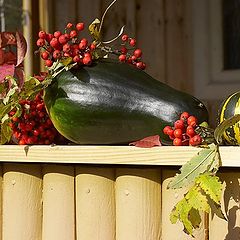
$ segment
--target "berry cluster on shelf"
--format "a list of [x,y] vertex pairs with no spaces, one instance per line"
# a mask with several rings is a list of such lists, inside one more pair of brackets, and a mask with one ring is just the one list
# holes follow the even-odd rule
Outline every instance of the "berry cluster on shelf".
[[34,100],[20,100],[19,103],[21,106],[22,111],[20,116],[16,118],[16,110],[12,110],[9,114],[10,120],[9,126],[10,126],[13,132],[13,141],[19,145],[32,144],[49,144],[56,143],[56,141],[63,140],[63,138],[57,131],[54,127],[46,111],[44,103],[42,97],[42,93],[39,93]]
[[169,138],[173,141],[173,145],[176,146],[188,146],[188,145],[192,146],[196,146],[201,144],[203,140],[201,136],[195,132],[198,122],[197,118],[195,116],[191,115],[187,112],[183,112],[182,114],[181,112],[180,118],[174,122],[174,126],[167,126],[163,129],[163,133],[169,136]]
[[141,59],[142,55],[142,50],[136,47],[136,39],[130,37],[126,34],[121,34],[121,42],[120,46],[116,48],[109,47],[105,42],[94,39],[90,41],[86,38],[81,36],[81,32],[85,29],[85,23],[80,22],[75,25],[71,23],[68,23],[65,28],[64,32],[58,31],[53,32],[55,33],[47,33],[44,31],[39,31],[38,36],[39,37],[36,43],[41,53],[41,57],[44,61],[46,67],[52,67],[54,62],[68,58],[70,58],[72,63],[76,63],[79,65],[91,65],[93,60],[103,57],[110,54],[117,56],[120,62],[126,62],[135,66],[140,69],[145,69],[146,65]]

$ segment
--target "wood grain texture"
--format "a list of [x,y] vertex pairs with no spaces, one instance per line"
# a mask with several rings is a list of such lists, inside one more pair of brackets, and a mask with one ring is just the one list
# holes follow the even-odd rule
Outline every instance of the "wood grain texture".
[[165,8],[166,30],[165,34],[166,39],[165,44],[166,42],[166,68],[167,84],[168,84],[180,90],[185,91],[191,91],[192,72],[191,57],[191,40],[192,38],[190,30],[191,16],[190,12],[191,10],[187,0],[169,0],[165,2]]
[[196,240],[202,240],[206,239],[205,236],[206,233],[205,228],[209,228],[208,227],[204,225],[204,216],[202,219],[202,223],[200,227],[200,229],[197,229],[194,233],[194,237],[196,238],[191,237],[184,233],[182,223],[178,222],[177,224],[172,224],[170,221],[170,214],[175,205],[176,204],[181,200],[186,192],[186,188],[174,190],[172,189],[168,189],[167,187],[172,178],[176,173],[176,169],[172,169],[168,168],[170,169],[163,169],[162,174],[163,178],[162,191],[162,240]]
[[[0,147],[0,162],[19,162],[52,163],[76,163],[97,164],[101,164],[144,165],[180,166],[187,162],[187,161],[201,150],[200,148],[185,146],[178,147],[168,146],[149,148],[140,148],[129,146],[54,146],[32,146],[28,148],[27,155],[24,149],[24,146],[5,145]],[[227,167],[240,167],[240,147],[234,147],[226,146],[220,148],[222,162],[222,166]]]
[[[2,198],[3,200],[2,195],[2,194],[3,190],[2,192],[3,186],[3,175],[2,168],[2,164],[0,164],[0,203],[2,203]],[[0,204],[0,240],[2,240],[2,215],[3,217],[2,212],[3,214],[2,208],[2,204]]]
[[40,165],[26,164],[4,164],[3,167],[3,215],[2,238],[5,240],[11,240],[15,239],[20,240],[42,240],[41,234],[42,232],[42,180],[41,169]]
[[116,176],[116,224],[116,240],[124,240],[128,239],[135,240],[160,240],[161,236],[161,169],[139,169],[123,168],[121,169],[117,169]]
[[115,240],[115,229],[116,225],[115,218],[115,187],[114,183],[115,179],[115,170],[111,168],[83,167],[76,167],[76,240],[88,240],[92,239],[97,240]]
[[228,220],[227,221],[220,218],[215,215],[211,216],[210,214],[209,235],[209,239],[214,240],[224,239],[225,240],[236,240],[240,239],[240,211],[239,207],[240,195],[240,174],[239,170],[235,169],[233,170],[225,171],[219,174],[220,178],[223,182],[225,187],[223,192],[222,199],[222,209],[226,216]]
[[62,240],[75,240],[75,200],[74,177],[74,166],[54,165],[44,165],[43,170],[43,227],[42,240],[51,240],[55,239]]

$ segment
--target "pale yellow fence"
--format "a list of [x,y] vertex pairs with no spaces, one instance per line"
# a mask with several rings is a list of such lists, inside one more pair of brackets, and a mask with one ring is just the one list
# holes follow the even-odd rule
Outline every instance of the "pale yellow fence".
[[[166,188],[168,182],[182,164],[200,149],[191,147],[161,147],[146,149],[131,147],[59,146],[35,146],[25,149],[20,146],[0,146],[1,174],[1,225],[1,240],[160,240],[177,240],[192,239],[183,233],[181,224],[172,225],[169,220],[169,214],[175,203],[181,199],[184,191],[173,191]],[[227,240],[240,239],[239,197],[240,189],[239,185],[240,173],[237,168],[240,164],[240,149],[236,147],[224,147],[220,149],[224,167],[221,172],[221,178],[226,182],[226,188],[223,195],[223,207],[226,211],[229,218],[228,222],[221,220],[216,217],[207,219],[204,215],[202,227],[196,234],[196,239]]]

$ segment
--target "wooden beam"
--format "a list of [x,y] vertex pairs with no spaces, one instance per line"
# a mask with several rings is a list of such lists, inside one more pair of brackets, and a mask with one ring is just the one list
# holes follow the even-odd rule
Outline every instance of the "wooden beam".
[[[149,148],[140,148],[128,146],[81,146],[77,145],[65,146],[29,146],[29,147],[10,145],[0,146],[0,162],[21,162],[52,163],[67,163],[102,164],[140,165],[179,166],[185,163],[195,154],[201,150],[200,148],[185,146],[178,147],[168,146]],[[222,146],[220,150],[222,162],[222,166],[227,167],[240,167],[240,147]]]

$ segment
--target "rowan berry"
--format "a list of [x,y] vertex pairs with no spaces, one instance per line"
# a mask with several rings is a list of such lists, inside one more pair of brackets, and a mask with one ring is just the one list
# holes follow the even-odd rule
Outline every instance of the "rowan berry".
[[58,39],[56,38],[52,38],[52,40],[50,42],[50,46],[56,49],[57,48],[58,48],[60,44],[59,43]]
[[81,22],[76,24],[76,28],[78,31],[82,31],[84,28],[84,23]]
[[46,51],[45,51],[41,53],[41,57],[43,60],[47,60],[49,57],[49,53]]
[[66,26],[66,28],[70,29],[71,28],[73,27],[73,24],[69,22]]
[[186,121],[190,115],[188,112],[183,112],[182,114],[181,112],[180,118],[181,120]]
[[55,50],[53,53],[53,57],[54,59],[58,59],[61,58],[61,54],[60,50]]
[[82,60],[84,65],[90,65],[92,61],[92,58],[88,56],[84,57]]
[[142,53],[141,49],[135,49],[134,53],[133,53],[136,58],[140,58],[142,54]]
[[132,38],[129,39],[129,44],[134,47],[136,44],[136,40]]
[[191,138],[190,137],[189,144],[192,146],[196,146],[201,144],[202,142],[202,137],[201,136],[197,134],[198,135],[196,135]]
[[197,118],[194,116],[189,116],[187,120],[187,124],[194,127],[197,125]]
[[173,143],[174,146],[182,146],[182,140],[179,138],[174,138]]
[[45,40],[41,38],[40,37],[37,41],[37,43],[36,43],[38,47],[43,47],[45,44]]
[[183,132],[182,129],[175,129],[174,132],[174,136],[175,138],[179,138],[182,139]]
[[126,55],[125,54],[121,54],[120,56],[119,54],[119,61],[124,62],[126,61]]
[[69,35],[70,35],[70,38],[74,38],[77,37],[77,31],[76,30],[72,30]]
[[54,35],[55,38],[58,38],[63,34],[59,31],[55,31],[53,35]]
[[45,59],[45,64],[47,67],[51,67],[53,65],[53,61],[49,59],[47,59],[46,61]]
[[46,33],[45,31],[39,31],[38,36],[40,39],[46,39],[47,34]]
[[176,129],[180,128],[178,129],[184,129],[185,127],[184,121],[180,119],[178,120],[176,120],[174,124],[174,128]]
[[122,35],[122,39],[121,37],[122,41],[126,42],[128,40],[128,36],[129,35],[126,34]]

